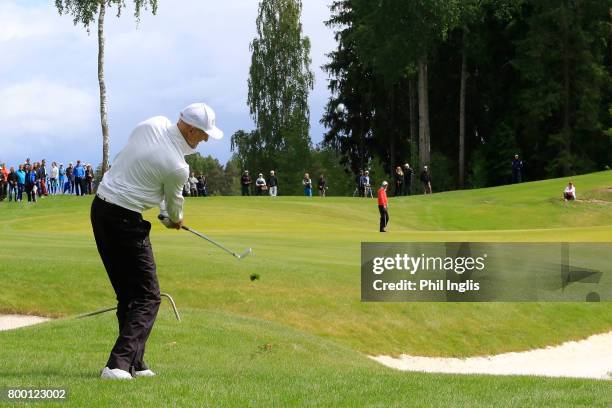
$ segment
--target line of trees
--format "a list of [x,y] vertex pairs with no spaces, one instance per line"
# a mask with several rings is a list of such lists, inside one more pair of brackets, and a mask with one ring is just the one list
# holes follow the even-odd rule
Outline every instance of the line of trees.
[[[612,163],[612,140],[611,21],[612,2],[608,0],[417,0],[337,0],[331,6],[332,15],[327,24],[335,29],[338,45],[325,68],[332,78],[329,84],[331,95],[322,122],[328,127],[323,144],[341,153],[344,163],[354,172],[367,166],[375,158],[381,161],[387,172],[407,161],[416,166],[430,165],[437,190],[504,184],[510,179],[510,159],[516,152],[523,158],[528,179],[556,177],[604,169]],[[344,111],[335,108],[341,103],[347,107]]]
[[[195,171],[208,174],[212,191],[227,195],[239,190],[237,181],[243,169],[249,169],[252,174],[276,169],[283,194],[301,194],[301,177],[307,170],[314,179],[325,172],[335,194],[351,194],[358,171],[369,168],[379,181],[391,177],[395,166],[408,162],[417,170],[429,164],[437,190],[497,185],[509,182],[511,156],[521,155],[528,180],[570,175],[604,169],[612,163],[612,0],[334,0],[330,7],[331,17],[326,23],[335,30],[337,49],[329,54],[330,61],[323,67],[330,76],[328,87],[331,94],[321,121],[328,129],[320,146],[313,146],[310,140],[308,95],[313,87],[309,40],[301,31],[302,0],[260,0],[256,24],[257,34],[250,44],[252,56],[248,82],[248,104],[256,129],[237,131],[231,138],[233,156],[225,167],[210,157],[193,156],[189,161]],[[115,5],[119,17],[126,0],[54,0],[59,13],[73,15],[73,22],[88,28],[98,19],[98,71],[103,152],[102,171],[109,167],[109,142],[104,74],[104,10]],[[143,8],[156,12],[158,0],[133,0],[137,21]]]

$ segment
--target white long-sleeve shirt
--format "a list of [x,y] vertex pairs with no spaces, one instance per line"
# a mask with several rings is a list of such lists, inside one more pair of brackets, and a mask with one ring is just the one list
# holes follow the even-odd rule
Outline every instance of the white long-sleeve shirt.
[[158,206],[167,212],[170,219],[175,223],[183,219],[183,202],[182,189],[189,176],[189,167],[183,156],[196,153],[187,143],[176,125],[163,116],[157,116],[149,119],[137,125],[130,136],[126,145],[115,158],[110,170],[105,174],[98,188],[97,194],[104,200],[132,211],[139,212]]

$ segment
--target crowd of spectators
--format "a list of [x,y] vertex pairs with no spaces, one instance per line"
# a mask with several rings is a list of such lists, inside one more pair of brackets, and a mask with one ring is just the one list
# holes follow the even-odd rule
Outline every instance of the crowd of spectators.
[[[278,179],[274,170],[270,170],[268,178],[264,177],[263,173],[259,173],[254,183],[248,170],[244,170],[240,180],[242,196],[250,196],[252,188],[254,187],[254,194],[257,196],[267,195],[274,197],[278,195]],[[313,193],[313,182],[309,174],[305,172],[302,182],[303,191],[305,196],[312,197]],[[324,174],[321,174],[316,185],[319,197],[325,197],[328,188],[326,179]]]
[[[263,173],[259,173],[254,183],[255,191],[255,195],[260,196],[268,194],[270,196],[274,197],[278,195],[278,179],[274,170],[271,170],[267,179],[263,175]],[[245,169],[240,179],[241,191],[242,196],[250,196],[253,182],[248,170]]]
[[39,198],[51,195],[64,194],[72,194],[80,196],[92,194],[94,190],[94,172],[91,164],[82,164],[80,160],[76,160],[76,165],[70,162],[66,168],[62,163],[52,162],[49,168],[45,159],[38,162],[32,162],[28,157],[24,163],[9,168],[4,164],[0,165],[0,201],[8,199],[9,202],[19,202],[23,201],[34,202]]
[[207,178],[201,173],[196,177],[193,171],[184,185],[183,190],[183,196],[200,197],[206,197],[209,195],[208,191]]

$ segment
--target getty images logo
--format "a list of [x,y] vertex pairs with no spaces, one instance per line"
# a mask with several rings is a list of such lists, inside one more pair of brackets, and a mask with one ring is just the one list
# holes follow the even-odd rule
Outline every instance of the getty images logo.
[[479,257],[469,256],[427,256],[423,253],[418,256],[413,256],[405,254],[397,254],[391,257],[373,257],[372,272],[377,275],[383,274],[384,272],[393,270],[404,271],[412,275],[416,274],[420,271],[451,271],[459,275],[466,273],[464,272],[483,271],[486,267],[485,262],[487,254]]

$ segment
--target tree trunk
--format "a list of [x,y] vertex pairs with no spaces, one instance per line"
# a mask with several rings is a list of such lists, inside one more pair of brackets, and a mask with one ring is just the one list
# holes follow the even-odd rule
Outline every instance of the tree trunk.
[[105,6],[104,2],[101,1],[98,20],[98,77],[100,93],[100,113],[102,133],[103,143],[102,171],[103,175],[109,168],[109,136],[107,118],[107,112],[106,89],[104,78],[104,28]]
[[[389,139],[389,158],[390,176],[393,176],[396,163],[396,153],[395,144],[396,140],[395,127],[392,127],[389,131],[388,135]],[[395,86],[392,85],[388,96],[389,100],[388,112],[389,116],[389,123],[394,124],[395,122]]]
[[467,75],[466,58],[466,53],[465,49],[466,45],[467,30],[464,26],[462,43],[463,47],[462,56],[461,72],[460,87],[460,98],[459,121],[459,188],[464,188],[465,168],[465,116],[466,94],[466,85],[468,74]]
[[363,112],[360,112],[359,115],[359,170],[364,170],[365,166],[365,142],[364,125]]
[[410,156],[411,160],[410,164],[415,172],[420,168],[418,160],[418,138],[417,140],[418,131],[417,114],[416,116],[417,101],[415,81],[414,79],[409,79],[409,109],[410,131]]
[[418,62],[418,85],[419,129],[419,167],[418,171],[427,165],[429,168],[430,162],[430,156],[431,152],[430,145],[430,132],[429,117],[428,94],[428,75],[427,71],[428,63],[427,56],[422,56]]
[[569,159],[571,156],[571,139],[570,118],[570,74],[569,47],[568,30],[569,32],[568,15],[569,11],[564,2],[563,7],[562,28],[563,26],[563,78],[564,76],[563,86],[564,90],[563,95],[564,100],[563,121],[563,130],[564,146],[567,156],[567,160],[564,161],[563,172],[563,177],[571,174],[572,167]]

